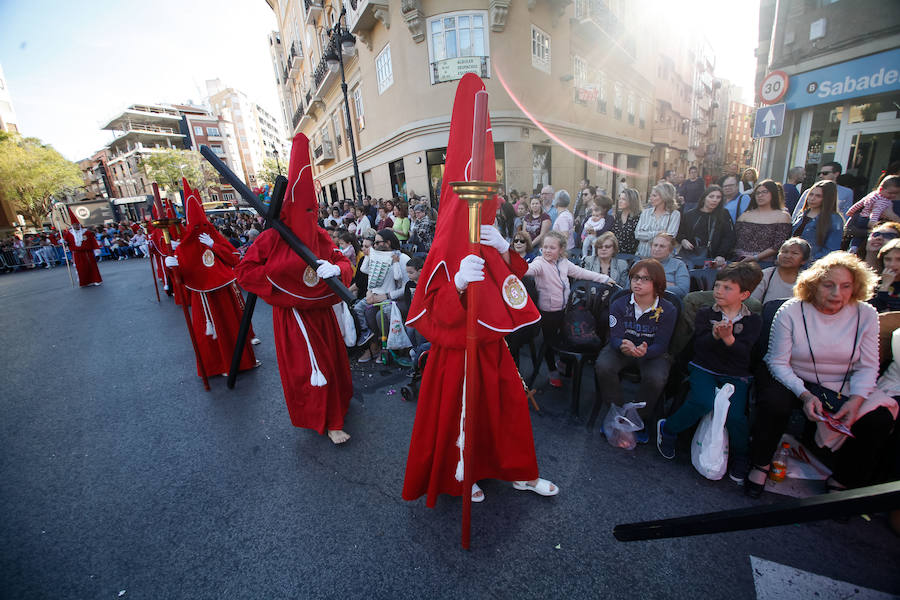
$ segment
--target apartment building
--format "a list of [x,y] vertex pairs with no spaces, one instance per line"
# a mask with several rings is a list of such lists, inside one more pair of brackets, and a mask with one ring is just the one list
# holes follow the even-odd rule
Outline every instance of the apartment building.
[[[268,0],[280,28],[268,38],[286,122],[291,123],[291,135],[303,132],[311,139],[314,176],[324,200],[354,198],[353,169],[347,133],[352,133],[358,157],[362,193],[377,197],[420,195],[438,202],[456,82],[467,72],[477,72],[484,80],[489,94],[498,177],[506,188],[530,193],[548,184],[574,192],[583,177],[612,192],[622,179],[646,193],[650,170],[656,61],[637,15],[638,2],[535,0],[529,2],[491,1],[347,0],[345,23],[356,39],[353,54],[343,54],[350,112],[349,123],[340,86],[340,73],[329,70],[324,55],[341,47],[331,29],[341,14],[342,4],[329,0]],[[689,119],[691,101],[686,97],[683,109]],[[594,162],[617,167],[618,172]]]
[[755,108],[737,101],[731,101],[728,110],[728,121],[726,133],[724,165],[737,165],[740,172],[751,166],[754,142],[752,136]]
[[836,161],[843,165],[845,177],[844,184],[854,188],[857,196],[874,187],[884,168],[900,159],[900,13],[895,4],[876,0],[761,0],[756,84],[758,89],[768,73],[783,70],[789,83],[778,101],[786,104],[783,133],[778,137],[764,139],[757,154],[757,164],[763,172],[782,182],[791,166],[806,166],[808,184],[825,162]]

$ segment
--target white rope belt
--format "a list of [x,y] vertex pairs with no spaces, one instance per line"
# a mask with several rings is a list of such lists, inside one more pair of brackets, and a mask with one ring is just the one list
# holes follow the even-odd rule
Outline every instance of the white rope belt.
[[213,339],[217,339],[217,335],[213,321],[206,293],[200,291],[200,296],[206,322],[206,336],[212,336]]
[[310,383],[315,387],[322,387],[326,385],[327,381],[318,364],[306,329],[302,320],[296,308],[292,308],[292,312],[298,325],[307,347],[309,355],[312,371],[310,379]]

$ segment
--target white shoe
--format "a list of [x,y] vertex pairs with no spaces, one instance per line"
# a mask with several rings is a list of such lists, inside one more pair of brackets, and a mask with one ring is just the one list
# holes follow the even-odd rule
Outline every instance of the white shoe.
[[259,345],[261,342],[261,340],[257,337],[255,337],[250,340],[251,345]]

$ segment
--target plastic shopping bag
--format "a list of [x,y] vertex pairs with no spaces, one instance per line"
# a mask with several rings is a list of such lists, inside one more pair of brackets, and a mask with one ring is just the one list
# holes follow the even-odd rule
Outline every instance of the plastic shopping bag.
[[636,443],[635,432],[644,428],[644,423],[636,410],[646,407],[646,402],[626,403],[622,407],[612,404],[604,419],[603,428],[608,441],[612,446],[629,450],[635,449]]
[[405,329],[405,325],[400,311],[396,303],[392,301],[391,305],[389,334],[387,340],[387,348],[393,350],[399,350],[412,347],[412,343],[407,334]]
[[725,427],[725,423],[730,405],[730,398],[734,391],[734,385],[727,383],[721,388],[717,388],[713,411],[704,416],[699,425],[693,438],[691,452],[692,463],[697,471],[706,478],[712,480],[720,480],[727,471],[728,459],[728,436]]
[[345,302],[340,302],[332,306],[346,346],[349,347],[355,347],[357,340],[357,334],[355,321],[350,311]]

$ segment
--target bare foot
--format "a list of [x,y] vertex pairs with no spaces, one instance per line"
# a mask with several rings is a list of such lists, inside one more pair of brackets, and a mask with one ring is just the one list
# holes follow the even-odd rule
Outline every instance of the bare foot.
[[344,443],[350,439],[350,435],[342,430],[328,430],[327,434],[331,441],[335,444],[340,444]]

